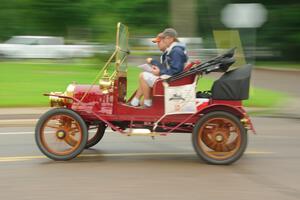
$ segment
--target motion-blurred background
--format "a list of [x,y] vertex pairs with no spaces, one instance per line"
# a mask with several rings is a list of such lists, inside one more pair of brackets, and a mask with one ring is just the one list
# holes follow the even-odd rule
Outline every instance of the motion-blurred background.
[[[0,41],[4,42],[13,36],[20,35],[43,36],[55,36],[64,37],[66,43],[88,44],[95,43],[113,43],[115,35],[115,24],[120,21],[129,26],[131,34],[131,39],[142,37],[152,37],[167,27],[173,27],[177,29],[181,37],[201,37],[202,48],[214,48],[213,37],[213,31],[221,29],[230,29],[222,21],[222,12],[227,4],[246,3],[253,3],[253,1],[235,0],[126,0],[119,1],[101,0],[1,0],[0,15]],[[298,0],[278,1],[280,0],[259,0],[254,3],[260,3],[266,9],[267,15],[261,26],[253,28],[249,27],[235,28],[240,30],[241,34],[248,33],[248,40],[252,40],[253,46],[249,44],[248,48],[255,48],[257,58],[261,59],[287,61],[300,61],[298,54],[300,47],[300,4]],[[249,15],[248,21],[253,19],[256,15]],[[237,12],[235,9],[229,12]]]
[[[285,1],[273,0],[260,0],[256,1],[234,0],[126,0],[118,1],[98,0],[1,0],[0,17],[0,106],[47,106],[47,99],[39,95],[44,92],[64,90],[67,84],[73,81],[81,83],[90,83],[115,47],[116,23],[121,22],[129,26],[131,54],[129,58],[129,65],[133,66],[145,61],[146,57],[159,55],[160,53],[157,48],[149,39],[155,36],[165,28],[172,27],[178,31],[181,41],[187,44],[189,58],[205,60],[217,54],[223,49],[237,46],[239,50],[237,56],[245,55],[246,62],[254,64],[258,67],[299,69],[300,33],[300,0],[289,0]],[[254,102],[249,104],[256,107],[271,106],[270,102],[278,102],[278,97],[286,98],[285,94],[252,89],[251,95]],[[131,77],[136,77],[139,72],[135,71],[129,77],[129,95],[135,88],[135,80]],[[259,97],[260,101],[256,101],[255,97]],[[276,97],[277,101],[272,97]]]

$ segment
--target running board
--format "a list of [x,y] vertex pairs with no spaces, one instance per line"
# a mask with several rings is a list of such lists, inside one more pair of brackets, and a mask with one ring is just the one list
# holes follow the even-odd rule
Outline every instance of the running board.
[[148,136],[152,137],[159,136],[164,136],[167,134],[165,133],[152,132],[148,129],[132,129],[128,132],[126,132],[124,133],[128,136]]

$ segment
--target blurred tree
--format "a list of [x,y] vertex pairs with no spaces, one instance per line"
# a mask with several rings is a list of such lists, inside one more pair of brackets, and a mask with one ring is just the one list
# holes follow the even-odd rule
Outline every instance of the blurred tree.
[[84,34],[90,36],[92,40],[111,41],[114,37],[116,23],[120,21],[129,25],[132,33],[139,35],[144,34],[155,34],[167,26],[169,21],[168,8],[168,1],[164,0],[122,0],[124,1],[98,0],[2,0],[0,10],[0,26],[2,27],[0,31],[0,39],[5,39],[12,35],[22,35],[26,34],[35,35],[57,35],[67,37],[77,35],[81,36],[80,31],[89,32]]
[[[0,40],[4,40],[13,35],[56,35],[68,37],[77,35],[77,39],[89,36],[91,41],[112,41],[115,36],[115,25],[119,20],[130,26],[130,32],[136,35],[144,35],[153,36],[166,27],[171,26],[170,12],[169,11],[170,5],[169,0],[124,0],[120,1],[102,0],[1,0],[0,15]],[[280,51],[282,55],[279,59],[295,60],[300,61],[298,54],[300,50],[300,5],[299,0],[287,0],[283,2],[278,0],[259,0],[255,2],[264,4],[268,11],[268,21],[261,27],[257,29],[258,45]],[[211,38],[213,30],[225,28],[220,19],[220,12],[225,5],[229,3],[249,3],[249,0],[195,0],[197,3],[197,14],[198,28],[195,34],[206,39]],[[187,24],[185,23],[181,25],[184,28]],[[178,5],[179,11],[182,6]]]
[[0,15],[0,40],[2,40],[6,39],[12,35],[21,34],[29,34],[32,30],[34,26],[34,21],[32,15],[32,11],[30,7],[30,1],[32,0],[1,0]]
[[[263,26],[257,29],[257,47],[267,47],[271,48],[275,51],[281,52],[281,56],[276,59],[294,61],[300,61],[298,54],[300,50],[300,5],[299,0],[289,0],[285,1],[273,0],[259,0],[254,3],[262,3],[268,11],[268,20]],[[220,1],[216,0],[198,0],[198,27],[199,35],[207,39],[203,41],[211,41],[212,35],[212,31],[216,29],[228,29],[221,23],[220,14],[225,5],[229,3],[253,3],[253,1],[245,0],[224,0]]]
[[130,28],[130,33],[136,35],[150,35],[152,36],[163,29],[164,27],[168,26],[169,19],[168,14],[168,1],[164,0],[127,0],[117,1],[103,0],[101,1],[90,1],[90,11],[92,16],[90,20],[90,24],[92,28],[92,30],[96,33],[98,40],[105,41],[111,41],[115,36],[116,23],[120,21],[121,22],[128,25]]
[[300,3],[295,1],[295,3],[288,4],[286,3],[279,3],[275,5],[273,4],[266,5],[269,11],[267,23],[262,27],[258,31],[258,43],[259,45],[272,47],[275,50],[279,51],[282,55],[277,59],[284,60],[300,61],[299,53],[300,49]]
[[90,17],[90,13],[88,9],[87,10],[86,0],[32,0],[32,9],[35,11],[34,14],[35,19],[38,21],[38,25],[46,34],[59,35],[66,35],[69,27],[84,27],[88,26],[88,22]]
[[177,30],[180,36],[185,37],[196,37],[198,36],[197,31],[197,18],[198,20],[197,13],[197,5],[198,1],[196,0],[184,0],[186,1],[178,0],[170,0],[170,11],[171,17],[170,21],[172,22],[172,26]]
[[169,18],[168,1],[162,0],[136,0],[124,1],[125,0],[116,2],[116,10],[121,19],[125,21],[123,22],[136,28],[140,28],[141,27],[149,29],[160,29],[165,28],[168,24]]

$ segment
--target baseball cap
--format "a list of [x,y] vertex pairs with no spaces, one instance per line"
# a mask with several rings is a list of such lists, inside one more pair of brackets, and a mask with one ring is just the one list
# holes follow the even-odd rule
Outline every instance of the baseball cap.
[[152,42],[155,43],[159,42],[162,39],[168,36],[171,37],[175,38],[175,41],[178,41],[177,37],[178,35],[176,30],[172,28],[166,28],[163,32],[159,33],[156,38],[152,39]]

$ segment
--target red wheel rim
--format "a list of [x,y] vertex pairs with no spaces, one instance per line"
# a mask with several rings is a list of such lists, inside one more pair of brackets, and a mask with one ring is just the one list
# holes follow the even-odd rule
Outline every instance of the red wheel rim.
[[73,152],[78,148],[81,143],[82,139],[83,139],[82,130],[77,120],[70,116],[62,114],[58,114],[49,118],[43,125],[40,132],[41,136],[41,142],[48,152],[57,155],[67,155]]
[[241,145],[241,132],[238,124],[227,118],[217,117],[219,118],[212,118],[208,120],[200,127],[198,137],[198,143],[200,147],[206,155],[214,159],[219,160],[224,160],[229,158],[237,152]]

